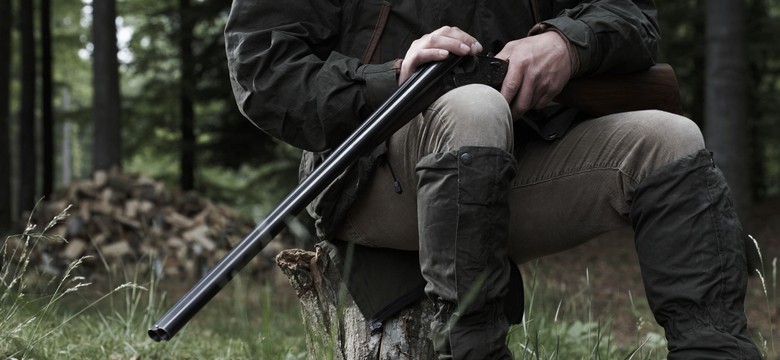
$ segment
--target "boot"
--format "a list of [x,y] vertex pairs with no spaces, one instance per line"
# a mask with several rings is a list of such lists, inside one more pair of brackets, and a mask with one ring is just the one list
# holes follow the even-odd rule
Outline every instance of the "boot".
[[510,265],[507,253],[509,210],[507,197],[509,184],[515,173],[515,162],[511,154],[497,148],[477,147],[464,147],[456,151],[427,155],[417,164],[418,188],[418,213],[420,237],[420,261],[422,274],[427,283],[425,290],[427,295],[439,308],[432,326],[434,347],[440,359],[513,359],[506,345],[506,337],[509,325],[504,314],[503,300],[507,293],[510,275]]
[[744,299],[747,285],[745,251],[740,222],[733,207],[725,178],[715,165],[710,152],[703,150],[692,155],[669,164],[655,171],[640,183],[634,194],[629,216],[635,231],[637,252],[649,304],[657,322],[665,329],[669,352],[668,359],[761,359],[761,354],[749,336],[744,311]]

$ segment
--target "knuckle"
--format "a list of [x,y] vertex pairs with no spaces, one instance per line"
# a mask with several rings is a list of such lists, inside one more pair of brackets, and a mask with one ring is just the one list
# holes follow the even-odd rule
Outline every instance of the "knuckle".
[[429,34],[427,41],[427,44],[430,45],[434,45],[439,43],[443,37],[442,35],[436,34]]
[[410,52],[416,51],[416,49],[422,48],[427,41],[426,37],[424,35],[424,37],[414,40],[411,44],[409,48],[408,53],[412,53]]
[[520,84],[518,81],[514,80],[505,80],[504,82],[504,86],[510,91],[513,93],[516,93],[520,86]]

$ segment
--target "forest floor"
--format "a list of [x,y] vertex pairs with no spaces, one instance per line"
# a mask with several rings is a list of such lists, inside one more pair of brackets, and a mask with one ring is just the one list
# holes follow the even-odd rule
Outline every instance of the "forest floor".
[[[607,326],[606,330],[614,343],[623,347],[641,344],[649,333],[663,334],[663,330],[652,319],[646,302],[631,230],[608,234],[571,250],[522,265],[521,269],[526,283],[526,310],[532,305],[532,315],[545,318],[555,316],[555,321],[572,322],[576,321]],[[762,272],[763,276],[753,275],[749,277],[748,290],[745,304],[750,333],[763,349],[773,358],[780,354],[776,348],[780,346],[780,331],[776,328],[780,320],[780,301],[776,293],[780,282],[777,276],[777,260],[780,256],[780,198],[754,205],[749,232],[759,243],[764,263]],[[295,299],[295,295],[287,280],[275,266],[271,266],[273,274],[262,277],[269,281],[275,298],[285,302]],[[176,299],[183,291],[191,286],[189,282],[176,282],[165,287],[171,299]],[[246,308],[256,307],[264,303],[254,298],[246,302]],[[240,291],[232,290],[222,296],[231,296]],[[237,306],[234,312],[245,311],[245,307]],[[257,295],[256,288],[244,292]],[[254,286],[252,281],[247,281],[242,286]],[[220,319],[225,318],[224,314],[212,315]],[[534,283],[539,291],[533,293]],[[300,320],[296,314],[294,322]],[[254,322],[246,326],[257,326]],[[219,313],[212,310],[205,313]]]
[[[644,332],[654,329],[662,334],[662,330],[650,319],[637,320],[636,306],[631,302],[644,301],[645,295],[633,241],[633,233],[629,230],[612,233],[565,252],[543,258],[536,264],[540,279],[546,286],[559,288],[561,296],[571,296],[572,290],[581,288],[586,281],[593,301],[591,307],[593,318],[612,319],[611,332],[617,342],[630,343],[637,335],[638,327]],[[752,225],[748,232],[759,244],[764,264],[763,277],[755,274],[748,278],[748,290],[745,304],[749,330],[754,339],[765,339],[767,348],[780,345],[777,326],[780,321],[780,312],[776,289],[779,285],[777,277],[777,260],[780,256],[780,198],[754,205],[752,213]],[[527,268],[523,270],[525,280],[531,271]]]

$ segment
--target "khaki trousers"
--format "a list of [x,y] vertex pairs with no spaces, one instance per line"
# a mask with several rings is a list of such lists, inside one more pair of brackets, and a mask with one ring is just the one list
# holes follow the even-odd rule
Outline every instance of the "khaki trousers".
[[[450,91],[390,138],[388,164],[379,168],[350,211],[338,235],[341,239],[364,245],[409,250],[418,250],[418,236],[415,165],[424,155],[458,149],[463,146],[484,146],[500,148],[513,153],[517,161],[517,174],[509,191],[511,215],[508,246],[510,256],[517,264],[577,246],[606,232],[629,226],[628,215],[635,188],[652,171],[704,148],[704,142],[700,131],[692,121],[683,117],[659,111],[646,111],[616,114],[577,123],[560,139],[553,141],[535,140],[515,145],[510,110],[504,98],[494,89],[481,85],[469,85]],[[393,180],[400,182],[402,190],[399,194],[393,190]]]

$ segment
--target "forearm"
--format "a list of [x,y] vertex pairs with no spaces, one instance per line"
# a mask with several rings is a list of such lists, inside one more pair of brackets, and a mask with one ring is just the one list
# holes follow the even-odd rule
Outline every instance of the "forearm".
[[332,148],[341,142],[395,87],[396,70],[392,64],[362,65],[359,60],[335,52],[340,18],[338,6],[322,2],[316,2],[320,8],[295,9],[314,3],[297,1],[277,2],[260,2],[235,0],[225,31],[227,57],[234,94],[238,105],[243,114],[267,133],[300,148],[316,151]]
[[[578,69],[575,75],[606,73],[626,73],[645,69],[653,65],[657,59],[660,36],[656,18],[656,9],[651,1],[640,0],[634,1],[602,0],[577,5],[569,9],[552,9],[555,17],[542,21],[543,26],[554,28],[569,40],[575,50],[578,63]],[[536,31],[542,30],[537,27]]]

